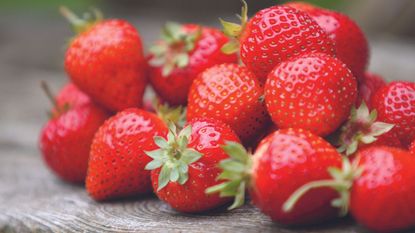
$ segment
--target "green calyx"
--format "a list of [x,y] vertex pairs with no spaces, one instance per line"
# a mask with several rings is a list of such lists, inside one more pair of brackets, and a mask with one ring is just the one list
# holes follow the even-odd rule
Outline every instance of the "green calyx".
[[241,11],[241,15],[237,15],[241,22],[242,23],[238,24],[226,21],[222,19],[219,19],[222,25],[224,34],[231,38],[229,42],[224,45],[221,49],[222,52],[226,54],[231,54],[236,53],[239,49],[239,40],[245,28],[248,21],[248,6],[245,0],[241,0],[243,4],[242,10]]
[[221,197],[234,197],[234,201],[232,205],[228,208],[229,210],[234,209],[243,205],[245,198],[245,190],[248,186],[250,181],[251,174],[252,160],[251,156],[245,149],[241,144],[234,142],[228,142],[221,148],[231,157],[228,159],[220,161],[219,167],[223,170],[221,174],[216,178],[219,180],[225,180],[225,182],[208,188],[206,190],[206,194],[219,193]]
[[339,193],[339,197],[331,201],[332,207],[340,208],[339,216],[343,216],[347,215],[349,206],[350,198],[350,190],[352,187],[354,180],[361,176],[363,172],[363,168],[358,166],[359,162],[359,159],[355,159],[352,164],[348,158],[343,157],[343,163],[342,168],[332,167],[328,168],[328,172],[332,177],[332,179],[311,182],[302,186],[291,195],[283,205],[283,212],[289,212],[293,210],[296,204],[302,196],[308,192],[313,189],[324,188],[331,188]]
[[188,145],[192,131],[192,129],[190,125],[186,127],[178,133],[175,124],[169,124],[169,131],[167,135],[167,141],[164,137],[156,136],[154,138],[154,142],[160,148],[152,151],[145,152],[148,156],[154,159],[146,165],[145,170],[152,170],[161,168],[158,180],[158,187],[157,191],[159,191],[165,187],[169,182],[177,182],[182,185],[186,183],[188,179],[188,166],[201,158],[202,154],[192,148],[188,148]]
[[79,17],[65,6],[61,6],[59,9],[61,14],[69,21],[72,26],[75,33],[79,34],[87,30],[91,27],[98,22],[103,20],[103,13],[96,9],[92,9],[92,10],[93,11],[84,13],[83,17],[81,18]]
[[58,104],[55,97],[46,81],[42,80],[40,84],[41,86],[41,88],[51,103],[53,107],[53,109],[52,111],[48,111],[47,113],[50,119],[51,119],[55,118],[68,111],[69,111],[70,107],[69,103],[64,103],[66,104],[60,105]]
[[202,31],[201,26],[196,30],[192,32],[188,32],[184,30],[182,25],[176,23],[168,22],[163,28],[161,36],[161,40],[155,45],[150,48],[150,52],[153,56],[151,60],[149,61],[150,65],[157,67],[162,67],[162,75],[165,77],[171,74],[172,71],[176,68],[184,68],[188,66],[189,62],[189,53],[195,48],[195,44],[198,39],[201,35]]
[[168,123],[170,122],[175,124],[179,129],[183,128],[186,122],[186,114],[187,108],[183,106],[179,105],[181,106],[172,107],[168,104],[167,103],[161,104],[159,100],[155,99],[153,103],[154,108],[157,114],[164,122]]
[[377,122],[377,111],[373,109],[370,113],[366,104],[363,101],[361,105],[357,110],[355,107],[352,108],[350,118],[348,122],[342,127],[340,136],[339,141],[340,146],[337,150],[341,153],[344,153],[348,156],[356,152],[360,144],[370,144],[376,141],[378,137],[390,131],[395,125],[382,122]]

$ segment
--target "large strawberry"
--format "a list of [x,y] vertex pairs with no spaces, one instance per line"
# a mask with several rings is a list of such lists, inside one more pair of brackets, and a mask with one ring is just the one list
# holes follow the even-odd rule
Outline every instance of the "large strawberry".
[[216,64],[227,63],[237,63],[237,58],[236,54],[227,55],[221,51],[221,47],[229,40],[223,33],[216,29],[192,24],[181,25],[173,23],[167,23],[163,29],[162,38],[150,49],[149,72],[150,82],[159,96],[164,100],[173,105],[186,104],[188,91],[193,81],[200,72]]
[[40,149],[47,165],[61,178],[70,182],[83,183],[85,180],[89,155],[89,151],[92,140],[95,133],[108,116],[106,112],[91,102],[90,98],[80,91],[71,83],[65,86],[59,93],[55,99],[47,90],[49,96],[53,101],[55,105],[51,113],[50,119],[41,131],[40,142]]
[[269,72],[278,64],[291,58],[305,53],[316,52],[326,53],[331,55],[335,54],[334,42],[330,39],[325,31],[306,13],[290,7],[284,6],[273,6],[262,10],[256,13],[248,22],[246,2],[242,12],[242,24],[238,25],[223,21],[224,31],[227,35],[236,38],[224,47],[224,51],[228,53],[234,52],[239,48],[242,61],[249,69],[253,71],[259,80],[264,83]]
[[300,187],[312,181],[319,180],[330,177],[327,167],[341,167],[341,155],[329,143],[307,131],[300,129],[284,129],[275,132],[264,139],[257,148],[253,157],[248,154],[243,147],[234,143],[228,143],[225,148],[231,158],[220,163],[223,172],[219,178],[226,180],[226,182],[208,189],[208,193],[220,192],[222,196],[235,196],[235,201],[231,208],[237,207],[243,204],[245,187],[249,189],[254,203],[261,211],[271,217],[273,221],[283,224],[293,225],[314,223],[326,220],[336,216],[336,211],[330,204],[331,200],[337,197],[336,193],[329,189],[322,189],[308,193],[302,198],[295,209],[290,214],[283,211],[282,206],[291,194]]
[[363,77],[359,81],[359,91],[356,106],[360,106],[363,101],[367,104],[370,110],[371,108],[371,98],[377,90],[386,85],[386,81],[379,75],[373,73],[367,72],[366,72]]
[[393,131],[397,134],[403,145],[407,147],[411,142],[415,140],[415,83],[400,81],[392,82],[378,90],[372,97],[371,103],[372,107],[378,111],[378,120],[396,125],[392,131]]
[[151,175],[154,191],[159,198],[167,203],[177,210],[183,212],[200,212],[217,207],[227,202],[229,199],[220,197],[219,195],[206,195],[204,190],[208,187],[220,183],[216,178],[220,172],[217,164],[224,159],[228,158],[227,153],[220,147],[228,141],[239,142],[238,138],[232,130],[225,124],[219,121],[207,118],[197,118],[188,122],[184,129],[177,133],[175,125],[171,125],[169,133],[164,137],[159,136],[154,138],[155,142],[159,148],[156,150],[147,152],[147,155],[153,158],[153,161],[147,164],[146,169],[151,170]]
[[142,98],[146,84],[145,67],[145,61],[140,36],[134,26],[123,20],[114,19],[104,20],[98,15],[97,20],[93,22],[80,19],[63,7],[62,13],[73,23],[75,30],[78,34],[70,43],[65,56],[65,68],[72,81],[82,90],[89,95],[97,102],[110,110],[117,111],[130,107],[138,107],[142,105]]
[[194,82],[190,90],[189,95],[187,116],[189,120],[199,117],[208,117],[220,120],[228,124],[236,132],[243,142],[248,143],[255,139],[267,125],[268,117],[263,99],[263,88],[253,73],[245,67],[234,64],[224,64],[214,66],[202,72]]
[[338,191],[341,198],[333,201],[334,205],[342,207],[344,214],[350,208],[353,217],[361,224],[371,230],[378,232],[395,232],[415,227],[415,202],[413,198],[415,194],[415,157],[406,151],[400,149],[382,146],[378,147],[374,146],[362,150],[358,152],[352,164],[345,158],[343,162],[343,169],[330,168],[333,179],[317,181],[307,184],[296,191],[286,203],[284,210],[289,211],[298,207],[294,207],[296,202],[304,199],[308,191],[325,190],[330,187]]
[[364,78],[364,74],[369,60],[369,49],[368,42],[364,34],[358,25],[351,19],[347,16],[339,12],[323,9],[304,2],[290,2],[284,5],[287,6],[292,7],[305,12],[314,20],[318,23],[318,25],[326,31],[330,38],[334,40],[337,57],[341,60],[350,68],[354,75],[359,81]]
[[131,108],[120,112],[106,121],[99,129],[94,138],[91,148],[86,185],[87,191],[92,198],[99,201],[132,196],[141,194],[151,192],[150,172],[144,169],[147,163],[151,160],[145,153],[145,151],[153,150],[157,147],[153,140],[153,136],[158,136],[165,135],[168,130],[164,122],[154,114],[135,108]]
[[310,131],[318,135],[325,136],[333,132],[347,119],[351,108],[355,103],[357,95],[357,82],[353,75],[343,62],[326,54],[316,53],[311,53],[300,56],[284,62],[274,68],[269,75],[265,87],[265,101],[270,115],[275,124],[280,128],[302,128]]

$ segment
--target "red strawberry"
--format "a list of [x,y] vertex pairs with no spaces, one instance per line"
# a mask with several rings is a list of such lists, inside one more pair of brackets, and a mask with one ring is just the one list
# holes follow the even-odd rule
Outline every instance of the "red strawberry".
[[362,79],[359,80],[359,92],[357,102],[357,106],[361,106],[359,105],[363,102],[362,101],[366,102],[367,106],[371,109],[371,98],[372,96],[377,90],[386,85],[386,83],[384,79],[380,76],[372,73],[366,72]]
[[112,19],[108,20],[101,20],[98,14],[96,22],[89,22],[79,19],[67,10],[63,9],[63,13],[74,24],[75,30],[79,33],[71,42],[66,52],[65,59],[65,69],[73,82],[93,99],[107,108],[114,111],[118,111],[130,107],[142,106],[142,98],[147,81],[145,75],[145,60],[143,54],[140,36],[135,28],[129,23],[123,20]]
[[413,141],[410,146],[409,149],[410,153],[415,154],[415,141]]
[[356,80],[344,63],[337,59],[325,54],[315,53],[303,55],[287,61],[283,62],[272,70],[268,77],[265,87],[265,100],[268,110],[274,123],[280,128],[302,128],[310,131],[318,135],[325,136],[333,132],[346,120],[355,101],[357,96],[357,85]]
[[341,130],[341,133],[339,139],[340,148],[337,150],[340,152],[345,152],[346,155],[352,155],[360,148],[371,146],[383,146],[381,145],[396,147],[400,147],[402,146],[396,134],[391,131],[394,126],[395,125],[377,121],[377,111],[373,109],[370,113],[368,108],[364,102],[362,102],[361,106],[357,109],[353,107],[348,121],[344,125]]
[[273,6],[262,10],[257,13],[247,22],[247,12],[246,3],[242,13],[242,25],[237,25],[222,21],[225,33],[236,38],[233,42],[224,47],[225,52],[234,52],[237,48],[237,42],[240,42],[240,49],[241,59],[248,68],[253,71],[259,80],[264,83],[269,72],[278,64],[291,58],[305,53],[316,52],[326,53],[331,55],[335,54],[334,42],[330,39],[325,31],[309,16],[305,13],[290,7],[282,6]]
[[95,133],[108,116],[106,112],[92,103],[88,96],[81,92],[72,84],[67,84],[59,93],[55,100],[48,90],[48,95],[54,100],[55,106],[52,112],[51,118],[43,128],[40,137],[40,149],[47,165],[61,178],[67,181],[77,183],[83,183],[85,180],[89,155],[89,151],[92,140]]
[[359,81],[364,78],[364,73],[368,63],[369,53],[368,42],[364,34],[358,25],[351,19],[347,16],[339,12],[324,9],[302,2],[291,2],[284,5],[287,6],[292,7],[305,12],[314,20],[318,23],[318,25],[326,31],[330,38],[334,40],[337,57],[341,60],[348,66]]
[[175,209],[182,212],[200,212],[217,207],[227,202],[230,199],[222,198],[218,195],[206,195],[204,190],[208,187],[220,183],[216,178],[220,171],[217,166],[220,161],[228,157],[221,147],[228,141],[239,142],[238,138],[228,126],[221,122],[212,119],[204,118],[200,118],[189,121],[187,126],[177,134],[174,125],[171,126],[169,134],[165,137],[155,137],[155,141],[159,149],[146,153],[155,160],[146,165],[146,169],[151,170],[151,177],[155,194],[162,200],[166,202]]
[[328,168],[333,178],[328,180],[322,180],[309,183],[297,190],[284,205],[284,211],[291,211],[297,201],[301,200],[308,191],[313,191],[324,190],[329,187],[339,192],[340,198],[332,201],[333,206],[342,207],[343,214],[347,213],[349,207],[354,218],[361,224],[371,230],[378,232],[395,232],[411,228],[415,226],[415,202],[412,197],[415,195],[415,157],[406,151],[400,149],[382,146],[380,147],[372,146],[359,151],[356,156],[352,164],[346,159],[343,160],[343,166],[342,170],[335,168]]
[[378,111],[378,120],[396,125],[393,130],[398,136],[404,146],[407,147],[411,142],[415,140],[415,83],[410,82],[396,81],[389,84],[379,89],[372,97],[371,101],[372,107]]
[[237,58],[236,54],[227,55],[221,52],[221,47],[228,42],[228,38],[221,32],[217,29],[190,24],[181,25],[173,23],[168,23],[163,30],[162,39],[155,44],[150,50],[151,56],[149,63],[149,75],[151,83],[155,90],[162,99],[173,105],[186,104],[187,100],[187,96],[192,82],[200,72],[216,64],[227,63],[237,63]]
[[224,64],[214,66],[202,72],[194,82],[189,93],[187,116],[189,120],[199,117],[206,117],[218,119],[229,125],[236,132],[243,142],[248,143],[252,141],[267,126],[268,118],[263,100],[263,89],[255,77],[253,73],[246,68],[235,64]]
[[337,196],[335,192],[329,189],[322,189],[308,193],[302,198],[295,209],[288,214],[282,210],[283,204],[292,193],[303,185],[312,181],[319,180],[330,177],[326,167],[341,167],[341,156],[329,143],[307,131],[300,129],[284,129],[275,132],[263,140],[258,147],[252,159],[241,146],[229,143],[226,149],[231,158],[220,163],[224,170],[220,178],[229,181],[208,189],[208,193],[220,191],[223,196],[236,196],[234,204],[231,208],[237,207],[243,204],[245,185],[249,188],[253,202],[261,211],[271,217],[273,221],[283,224],[293,225],[314,223],[332,218],[336,210],[330,205],[330,201]]
[[141,194],[151,192],[150,172],[144,169],[145,165],[151,160],[144,152],[157,148],[153,140],[153,136],[164,135],[168,132],[167,127],[163,121],[153,114],[139,109],[131,108],[125,110],[110,118],[101,126],[95,136],[91,147],[90,158],[88,166],[88,173],[86,181],[86,188],[90,196],[96,200],[100,201],[132,196]]

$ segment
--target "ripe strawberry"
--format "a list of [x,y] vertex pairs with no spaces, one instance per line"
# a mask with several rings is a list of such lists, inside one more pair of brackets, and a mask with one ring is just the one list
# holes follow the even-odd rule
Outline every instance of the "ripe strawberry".
[[362,79],[359,80],[359,92],[356,106],[360,106],[363,100],[371,110],[371,98],[372,96],[377,90],[386,85],[386,83],[384,79],[380,76],[372,73],[366,72]]
[[210,188],[206,192],[211,193],[220,191],[222,196],[235,196],[235,201],[231,208],[237,207],[243,204],[244,198],[244,191],[246,186],[250,191],[253,202],[261,211],[271,217],[273,221],[283,224],[290,225],[308,224],[326,220],[335,216],[335,209],[330,205],[330,201],[337,196],[335,192],[329,189],[322,189],[308,193],[298,202],[298,207],[289,213],[283,211],[282,206],[291,193],[303,185],[312,181],[319,180],[330,177],[327,167],[341,167],[341,156],[329,143],[307,131],[300,129],[284,129],[272,133],[261,142],[252,158],[240,145],[228,144],[225,148],[232,159],[224,160],[220,165],[224,171],[219,178],[229,181]]
[[314,20],[317,22],[320,27],[324,29],[332,40],[334,40],[337,57],[345,63],[351,70],[354,75],[359,81],[364,78],[364,73],[368,64],[369,52],[368,42],[364,34],[358,25],[351,19],[347,16],[339,12],[323,9],[304,2],[290,2],[284,5],[287,6],[292,7],[305,12]]
[[97,102],[110,110],[115,111],[123,110],[128,107],[138,107],[142,105],[142,98],[147,81],[145,75],[145,60],[143,54],[140,36],[135,28],[129,23],[123,20],[112,19],[103,21],[98,14],[96,22],[91,22],[79,19],[74,14],[63,8],[62,12],[74,25],[75,30],[78,34],[70,43],[65,56],[65,68],[72,81],[83,91],[89,95]]
[[410,82],[396,81],[397,82],[392,82],[378,90],[372,97],[371,104],[372,102],[372,107],[378,111],[378,120],[389,123],[396,125],[392,131],[393,131],[397,134],[403,145],[403,146],[408,147],[411,142],[415,140],[415,83]]
[[352,155],[360,148],[376,145],[379,146],[383,145],[387,146],[398,147],[402,146],[396,134],[391,131],[394,126],[395,125],[377,121],[377,111],[373,110],[370,112],[364,101],[358,109],[353,106],[349,119],[342,127],[339,139],[340,148],[337,150],[340,152],[345,152],[346,155]]
[[343,169],[329,168],[334,179],[316,181],[305,185],[295,192],[286,203],[284,207],[286,211],[290,211],[298,200],[302,200],[304,194],[310,191],[324,190],[328,187],[332,188],[338,191],[341,198],[335,200],[331,203],[343,208],[343,214],[347,213],[349,207],[354,218],[361,224],[370,230],[378,232],[395,232],[411,228],[415,226],[415,202],[412,197],[415,195],[415,157],[406,151],[400,149],[382,146],[380,147],[372,146],[359,151],[356,156],[352,164],[345,158],[343,162]]
[[350,71],[343,62],[326,54],[316,53],[303,55],[287,61],[283,62],[272,70],[268,77],[265,87],[265,101],[270,115],[275,124],[280,128],[303,128],[321,136],[326,136],[336,130],[347,118],[350,112],[351,107],[355,103],[357,95],[357,84],[355,79]]
[[53,101],[55,105],[50,119],[42,129],[40,139],[40,149],[47,165],[61,178],[69,182],[79,183],[83,183],[85,180],[89,155],[89,150],[93,137],[95,133],[108,116],[106,112],[92,103],[88,96],[77,89],[73,84],[69,83],[61,90],[56,98],[53,98],[49,90],[45,87],[49,96]]
[[149,73],[150,82],[159,96],[170,104],[175,105],[186,104],[187,100],[187,95],[193,80],[197,77],[197,75],[206,69],[216,64],[227,63],[237,63],[237,58],[236,54],[227,55],[221,52],[221,47],[229,40],[223,33],[217,29],[190,24],[181,25],[173,23],[167,23],[163,30],[162,39],[155,44],[150,50]]
[[152,150],[157,147],[153,140],[153,136],[165,135],[168,130],[164,122],[155,115],[146,111],[134,108],[130,108],[120,112],[106,121],[99,129],[94,138],[91,148],[90,157],[86,182],[86,188],[90,196],[96,200],[100,201],[132,196],[141,194],[151,192],[150,172],[144,169],[145,165],[152,159],[145,155],[145,151]]
[[359,166],[363,167],[364,171],[360,177],[355,180],[351,193],[350,206],[351,212],[353,216],[358,222],[371,230],[379,232],[394,232],[410,228],[415,226],[415,202],[413,198],[415,195],[415,157],[411,156],[408,152],[398,149],[385,147],[372,147],[357,153],[360,158]]
[[413,154],[415,154],[415,141],[413,141],[410,146],[409,148],[409,152]]
[[330,39],[325,31],[313,20],[306,13],[287,6],[273,6],[262,10],[257,13],[247,22],[247,9],[246,2],[242,12],[242,24],[238,25],[222,21],[224,28],[225,34],[236,39],[225,46],[223,50],[229,53],[237,50],[239,44],[241,59],[246,66],[255,73],[260,82],[264,83],[269,72],[277,65],[293,57],[312,52],[320,52],[335,55],[335,51],[334,42]]
[[217,207],[227,202],[229,199],[220,197],[219,195],[206,195],[204,190],[208,187],[220,183],[215,179],[220,172],[220,170],[217,166],[220,161],[228,157],[221,147],[228,141],[239,142],[239,139],[229,127],[223,123],[212,119],[204,118],[197,118],[188,122],[187,126],[177,134],[175,126],[171,125],[170,130],[167,137],[155,137],[154,139],[159,149],[146,153],[155,160],[147,164],[146,169],[151,170],[151,178],[154,190],[157,196],[175,209],[182,212],[200,212]]
[[234,64],[220,64],[212,67],[202,72],[194,82],[190,90],[189,95],[187,117],[190,120],[199,117],[206,117],[218,119],[229,125],[236,132],[243,142],[247,143],[251,141],[267,126],[268,118],[263,100],[263,89],[253,74],[245,67]]

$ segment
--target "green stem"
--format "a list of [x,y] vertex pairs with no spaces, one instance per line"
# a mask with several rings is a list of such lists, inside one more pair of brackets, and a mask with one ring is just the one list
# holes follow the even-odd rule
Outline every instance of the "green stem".
[[54,108],[59,112],[60,112],[60,110],[55,98],[49,86],[46,81],[42,80],[41,81],[41,88],[51,103]]
[[291,212],[295,205],[302,196],[309,191],[316,188],[328,187],[332,188],[336,190],[341,189],[347,189],[347,185],[343,183],[335,180],[320,180],[322,181],[317,181],[308,183],[304,185],[294,192],[283,205],[283,211],[286,212]]
[[62,15],[67,19],[72,26],[74,31],[77,33],[79,33],[85,30],[85,28],[88,23],[88,22],[80,18],[74,13],[66,7],[64,6],[60,6],[59,10]]

